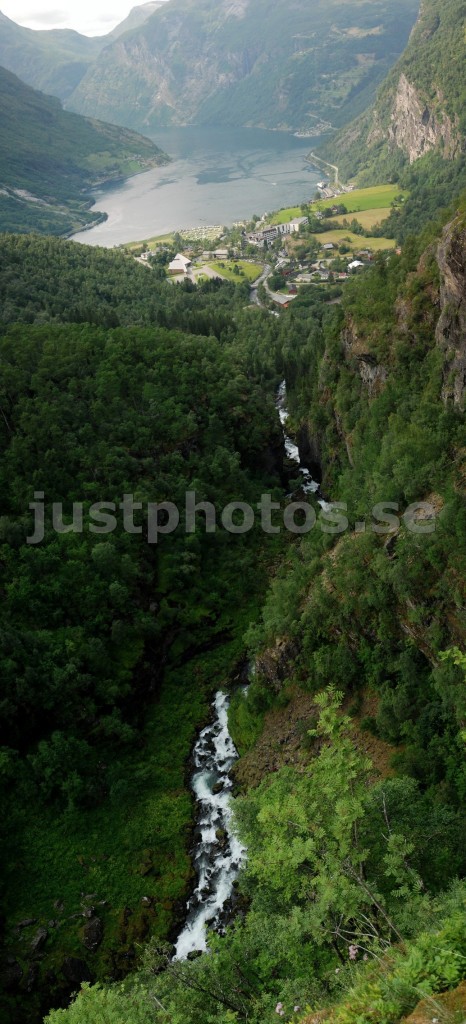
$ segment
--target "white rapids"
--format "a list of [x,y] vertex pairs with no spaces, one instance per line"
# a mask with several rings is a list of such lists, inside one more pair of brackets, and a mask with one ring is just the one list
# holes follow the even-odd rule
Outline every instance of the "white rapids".
[[[289,413],[286,407],[286,383],[284,379],[280,385],[277,395],[276,407],[278,411],[283,430],[286,455],[289,460],[296,463],[297,468],[303,479],[301,487],[304,494],[315,493],[319,492],[319,483],[313,479],[309,470],[301,465],[300,456],[298,447],[292,439],[287,435],[285,427],[289,417]],[[322,498],[318,498],[318,504],[325,510],[330,510],[332,506]]]
[[212,722],[202,730],[194,747],[193,756],[195,770],[190,782],[198,803],[198,811],[195,838],[196,845],[193,857],[193,863],[197,876],[197,884],[187,903],[185,924],[176,942],[174,959],[185,960],[190,952],[207,950],[207,928],[222,931],[222,910],[232,895],[234,884],[247,851],[235,835],[231,826],[231,796],[232,782],[229,776],[230,769],[239,756],[228,730],[229,696],[220,690],[213,701],[214,716]]
[[[234,890],[234,883],[246,858],[246,849],[236,836],[232,828],[231,789],[230,769],[239,757],[228,729],[229,695],[218,690],[212,705],[214,712],[212,722],[201,731],[193,750],[194,772],[190,783],[198,804],[193,864],[197,877],[197,884],[187,903],[185,924],[175,944],[174,960],[184,960],[191,952],[208,950],[208,929],[222,931],[222,913]],[[313,480],[309,470],[301,465],[298,447],[287,434],[285,429],[289,414],[286,405],[286,382],[282,381],[278,391],[276,405],[283,429],[286,455],[294,463],[302,478],[302,490],[306,494],[319,492],[319,484]],[[317,498],[319,505],[326,510],[332,507],[321,498]]]

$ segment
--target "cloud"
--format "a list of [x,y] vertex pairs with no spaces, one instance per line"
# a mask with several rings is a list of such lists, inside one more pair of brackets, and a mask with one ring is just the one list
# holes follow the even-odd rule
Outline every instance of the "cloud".
[[53,9],[39,12],[34,11],[34,12],[25,13],[21,18],[21,22],[25,22],[29,23],[34,22],[43,25],[55,25],[64,23],[69,19],[66,11]]
[[0,0],[0,11],[18,24],[36,30],[44,29],[67,28],[92,36],[105,34],[127,16],[131,7],[138,3],[138,0],[55,0],[57,7],[48,7],[49,2],[53,4],[54,0],[4,0]]

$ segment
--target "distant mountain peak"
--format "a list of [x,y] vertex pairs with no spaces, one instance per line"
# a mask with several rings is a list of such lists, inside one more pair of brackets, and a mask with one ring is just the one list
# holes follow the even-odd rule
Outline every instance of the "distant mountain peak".
[[125,33],[138,28],[160,8],[165,6],[170,0],[147,0],[149,1],[141,5],[135,5],[130,11],[127,17],[112,30],[108,35],[107,39],[110,41],[115,40]]

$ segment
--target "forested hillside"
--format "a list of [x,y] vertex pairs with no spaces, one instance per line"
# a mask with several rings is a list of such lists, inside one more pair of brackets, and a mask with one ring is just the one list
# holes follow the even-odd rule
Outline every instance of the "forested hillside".
[[27,232],[33,230],[43,233],[64,235],[101,219],[101,214],[90,211],[92,202],[88,191],[98,183],[124,177],[164,162],[168,159],[155,144],[137,133],[63,111],[58,100],[33,90],[4,68],[0,68],[0,129],[2,140],[0,159],[0,229],[4,231]]
[[[103,911],[106,938],[99,954],[79,953],[80,922],[48,931],[34,984],[53,976],[52,999],[60,998],[72,963],[79,981],[100,977],[106,985],[85,987],[74,1004],[50,1014],[50,1024],[147,1024],[269,1024],[276,1019],[343,1024],[392,1024],[406,1019],[459,1021],[464,1013],[465,943],[465,631],[466,528],[465,507],[465,202],[404,244],[402,255],[379,256],[370,272],[349,282],[340,305],[310,286],[278,323],[259,310],[245,310],[245,286],[205,285],[195,291],[161,286],[147,326],[109,329],[102,304],[97,323],[61,327],[67,287],[55,306],[33,289],[30,310],[6,278],[12,317],[32,320],[7,329],[3,341],[4,478],[15,482],[4,517],[4,566],[9,638],[5,779],[15,779],[6,848],[11,886],[6,901],[11,1017],[31,971],[12,925],[33,912],[43,927],[65,879],[54,858],[54,886],[47,879],[44,853],[26,808],[33,795],[50,832],[48,839],[70,872],[65,907],[71,912],[87,888],[111,906]],[[193,478],[201,496],[226,498],[232,487],[252,502],[256,486],[276,488],[269,447],[279,453],[273,389],[283,373],[303,461],[320,468],[323,492],[348,521],[343,533],[316,528],[302,537],[275,538],[171,537],[146,548],[133,536],[47,535],[45,546],[26,547],[27,503],[34,488],[69,502],[85,490],[85,501],[135,488],[139,497],[179,495]],[[169,917],[188,877],[183,832],[189,819],[179,770],[206,693],[241,647],[235,609],[252,589],[241,628],[249,622],[245,643],[256,670],[246,700],[242,692],[233,703],[230,725],[239,748],[235,821],[248,850],[238,915],[224,936],[210,937],[211,952],[181,963],[171,961]],[[142,880],[155,877],[156,910],[142,921],[131,851],[141,837],[150,844],[138,811],[141,785],[160,833],[142,855]],[[96,296],[107,272],[111,305],[121,290],[124,257],[81,251],[74,273]],[[97,823],[123,839],[126,867],[119,882],[114,845],[98,838]],[[36,242],[6,242],[9,257],[27,269]],[[143,272],[134,266],[132,318],[143,314]],[[27,725],[14,706],[18,672],[29,711]],[[73,245],[49,243],[72,272]],[[139,968],[123,985],[113,983],[125,973],[122,949]],[[173,330],[157,325],[170,294]],[[139,714],[154,691],[159,696],[145,723]],[[34,700],[38,671],[47,716]],[[191,316],[205,318],[201,336],[193,338]],[[118,894],[133,895],[118,920]],[[157,771],[147,740],[158,736]],[[132,841],[122,820],[131,804]],[[170,848],[177,867],[171,874],[165,858]],[[79,830],[81,808],[85,814],[87,841]],[[173,747],[171,720],[176,707],[177,737]],[[44,316],[59,321],[46,328],[36,325]],[[58,455],[48,456],[50,436]]]
[[[220,511],[232,499],[254,502],[264,488],[280,487],[282,444],[274,407],[276,328],[266,312],[244,309],[250,289],[211,281],[200,287],[172,287],[127,257],[49,239],[1,237],[1,475],[2,700],[0,710],[1,741],[4,886],[2,890],[2,1021],[39,1020],[48,1007],[65,1002],[83,979],[121,978],[134,966],[135,944],[151,933],[167,939],[177,922],[191,874],[187,849],[192,808],[183,777],[192,739],[216,682],[232,672],[242,652],[241,634],[259,599],[271,550],[264,552],[257,532],[244,536],[184,532],[186,490],[194,491],[198,500],[212,500]],[[150,519],[147,502],[175,502],[182,520],[175,534],[163,536],[164,513]],[[45,540],[31,546],[34,494],[45,495]],[[90,520],[90,508],[97,502],[116,504],[116,529],[102,532],[104,510]],[[83,528],[69,533],[74,502],[83,503]],[[126,495],[136,503],[127,528],[118,507]],[[57,531],[52,526],[52,501],[61,504]]]
[[[279,314],[264,283],[252,291],[246,279],[174,282],[166,277],[167,247],[143,266],[132,255],[25,232],[66,233],[91,218],[85,191],[94,183],[166,159],[156,146],[137,134],[73,114],[0,68],[0,224],[17,234],[0,234],[0,807],[0,1019],[7,1024],[348,1024],[465,1024],[466,1000],[466,182],[463,66],[465,13],[459,0],[425,0],[406,52],[389,74],[374,107],[338,134],[324,152],[344,178],[400,183],[388,220],[380,227],[399,247],[372,255],[329,284],[312,277]],[[414,2],[272,4],[267,0],[171,0],[165,10],[137,10],[106,50],[92,42],[46,32],[35,56],[4,18],[6,49],[18,46],[35,75],[47,74],[46,50],[51,47],[50,76],[84,109],[140,126],[187,121],[311,128],[323,117],[337,124],[363,109],[408,36],[417,9]],[[199,883],[201,915],[214,890],[207,843],[226,861],[230,813],[236,837],[233,884],[205,952],[194,942],[186,959],[176,959],[179,932],[190,923],[186,902]],[[207,788],[225,807],[226,818],[207,814],[199,779],[198,743],[215,751],[224,768],[221,782],[212,770]],[[289,260],[317,251],[310,226],[290,242]],[[306,488],[290,453],[294,440],[319,489]],[[211,701],[218,690],[230,714],[216,733]],[[264,496],[271,503],[268,526],[262,518]],[[64,77],[58,43],[68,46]],[[282,528],[291,511],[294,530]]]

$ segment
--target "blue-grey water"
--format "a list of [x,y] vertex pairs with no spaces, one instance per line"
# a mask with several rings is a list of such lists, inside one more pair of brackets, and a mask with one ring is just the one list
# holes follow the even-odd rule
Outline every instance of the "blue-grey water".
[[109,214],[106,222],[74,236],[77,241],[109,247],[133,240],[140,240],[174,230],[218,224],[230,226],[236,221],[310,199],[322,174],[305,160],[306,156],[319,140],[299,139],[290,134],[248,128],[228,129],[191,127],[163,129],[156,133],[155,140],[172,158],[172,163],[141,174],[120,183],[95,192],[95,209]]

